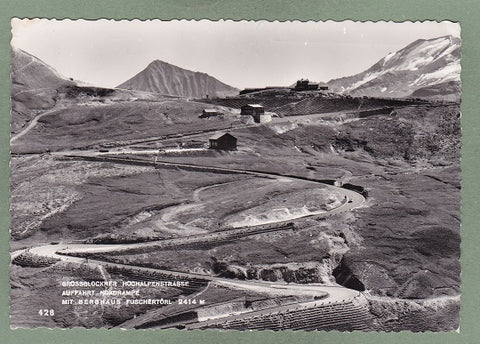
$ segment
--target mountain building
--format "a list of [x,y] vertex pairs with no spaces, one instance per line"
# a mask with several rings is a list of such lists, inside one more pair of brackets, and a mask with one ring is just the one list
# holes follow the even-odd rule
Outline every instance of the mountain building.
[[263,106],[258,104],[248,104],[241,107],[241,115],[245,115],[247,116],[249,115],[253,117],[256,123],[260,123],[261,122],[261,118],[265,115],[265,111]]
[[224,133],[226,134],[218,134],[214,136],[213,136],[209,139],[210,149],[225,150],[236,150],[237,148],[237,138],[232,135],[228,133]]
[[319,87],[319,85],[320,84],[311,82],[307,79],[302,79],[298,80],[294,88],[294,90],[298,91],[313,90],[317,90]]
[[202,113],[203,114],[198,117],[201,118],[205,118],[214,117],[219,115],[223,115],[223,113],[216,109],[204,109]]

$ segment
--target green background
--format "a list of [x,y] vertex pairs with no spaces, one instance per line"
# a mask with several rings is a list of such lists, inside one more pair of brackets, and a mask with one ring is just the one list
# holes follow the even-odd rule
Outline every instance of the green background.
[[[0,344],[21,343],[190,343],[365,343],[480,343],[479,304],[478,289],[480,285],[478,248],[480,244],[478,230],[479,217],[477,172],[480,167],[478,140],[479,121],[477,117],[478,99],[477,85],[480,81],[479,41],[480,0],[394,0],[342,1],[328,0],[306,1],[244,1],[188,0],[166,1],[142,0],[133,1],[123,0],[108,1],[82,0],[73,1],[67,0],[0,0],[0,211]],[[459,333],[388,333],[364,332],[344,333],[337,332],[247,331],[241,332],[157,330],[89,330],[81,329],[55,330],[44,329],[28,330],[10,330],[9,325],[9,212],[9,168],[10,78],[10,21],[11,17],[30,18],[34,17],[83,19],[113,18],[118,19],[206,19],[299,20],[392,20],[396,21],[445,20],[460,22],[462,31],[462,129],[463,137],[462,160],[462,244],[461,248],[462,276],[462,295],[461,328]]]

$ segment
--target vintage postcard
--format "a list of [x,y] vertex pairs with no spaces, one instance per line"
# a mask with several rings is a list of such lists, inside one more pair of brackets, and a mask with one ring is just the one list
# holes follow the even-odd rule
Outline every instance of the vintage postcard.
[[12,19],[11,112],[11,211],[10,324],[11,328],[60,328],[183,329],[391,331],[459,331],[460,322],[460,151],[461,47],[460,24],[451,22],[304,22],[156,20],[146,21],[19,19]]

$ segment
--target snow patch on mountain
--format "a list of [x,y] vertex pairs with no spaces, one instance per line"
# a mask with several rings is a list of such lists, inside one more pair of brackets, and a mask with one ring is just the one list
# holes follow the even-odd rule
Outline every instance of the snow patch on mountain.
[[[328,84],[332,90],[355,96],[381,96],[385,94],[394,97],[408,97],[418,89],[456,81],[460,85],[460,39],[452,36],[446,36],[427,40],[418,40],[398,51],[389,53],[370,68],[359,74],[329,81]],[[459,87],[450,87],[444,92],[450,92],[461,89]]]
[[411,85],[424,86],[429,85],[434,83],[435,84],[452,81],[457,81],[461,71],[460,63],[452,63],[439,70],[432,72],[428,74],[424,74],[417,78]]
[[383,59],[383,64],[384,64],[390,60],[394,55],[395,57],[395,52],[390,52],[390,53],[386,55]]

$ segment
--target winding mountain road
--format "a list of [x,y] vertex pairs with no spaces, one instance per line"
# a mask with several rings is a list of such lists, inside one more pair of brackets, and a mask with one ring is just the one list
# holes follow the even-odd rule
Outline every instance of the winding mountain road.
[[[40,246],[32,249],[36,254],[50,256],[55,252],[62,251],[63,255],[55,255],[55,259],[65,257],[65,254],[73,255],[77,254],[96,254],[112,252],[125,253],[140,249],[146,250],[158,248],[160,244],[164,244],[168,242],[176,244],[186,240],[192,241],[196,240],[200,240],[202,236],[212,236],[211,232],[205,234],[188,237],[138,243],[124,244],[110,244],[106,245],[92,244],[72,244],[59,247],[52,252],[52,245]],[[308,182],[320,184],[343,195],[344,199],[339,206],[329,210],[324,210],[317,212],[313,212],[304,216],[297,216],[286,219],[282,219],[282,223],[292,220],[299,219],[306,217],[323,216],[332,216],[343,212],[347,212],[361,206],[365,201],[365,197],[354,191],[312,180]],[[277,173],[272,173],[242,169],[225,168],[212,166],[178,163],[157,161],[156,165],[172,166],[179,167],[194,168],[200,170],[236,173],[276,179],[279,178],[285,178],[291,180],[298,180],[305,182],[304,178],[292,176],[281,175]],[[84,152],[79,156],[72,156],[78,158],[91,157],[96,157],[101,153],[92,151],[90,152]],[[124,163],[124,159],[110,158],[102,158],[102,161],[119,162]],[[126,160],[134,164],[136,160]],[[193,196],[198,198],[198,189],[196,194]],[[71,158],[72,155],[65,155]],[[275,224],[275,222],[269,224]]]
[[[359,296],[359,292],[340,286],[331,286],[315,284],[275,283],[260,281],[235,280],[213,276],[158,269],[140,267],[78,257],[78,255],[108,253],[127,253],[133,250],[155,248],[160,242],[164,243],[169,240],[180,242],[186,238],[176,238],[159,241],[127,244],[94,244],[66,243],[41,245],[24,250],[12,252],[12,259],[26,251],[36,256],[53,258],[63,261],[78,264],[92,264],[105,267],[112,266],[120,268],[161,273],[179,278],[207,280],[223,287],[246,290],[274,295],[305,295],[322,297],[322,299],[314,301],[318,304],[337,302],[353,299]],[[305,178],[253,170],[224,168],[218,167],[176,163],[158,161],[158,165],[194,168],[200,171],[204,170],[245,174],[261,177],[274,178],[286,178],[292,180],[301,180],[305,182]],[[365,198],[360,194],[354,191],[326,184],[319,181],[308,180],[313,183],[318,183],[343,195],[344,199],[341,205],[330,210],[322,211],[322,216],[329,216],[352,210],[365,202]],[[74,158],[96,157],[100,158],[98,152],[89,151],[73,157],[70,152],[63,154],[67,157]],[[211,232],[190,237],[193,239],[211,235]],[[119,162],[117,158],[106,158],[113,163]],[[199,197],[197,191],[195,198]],[[135,160],[130,162],[134,164]],[[319,214],[310,214],[314,216]],[[122,159],[121,163],[125,163]]]

